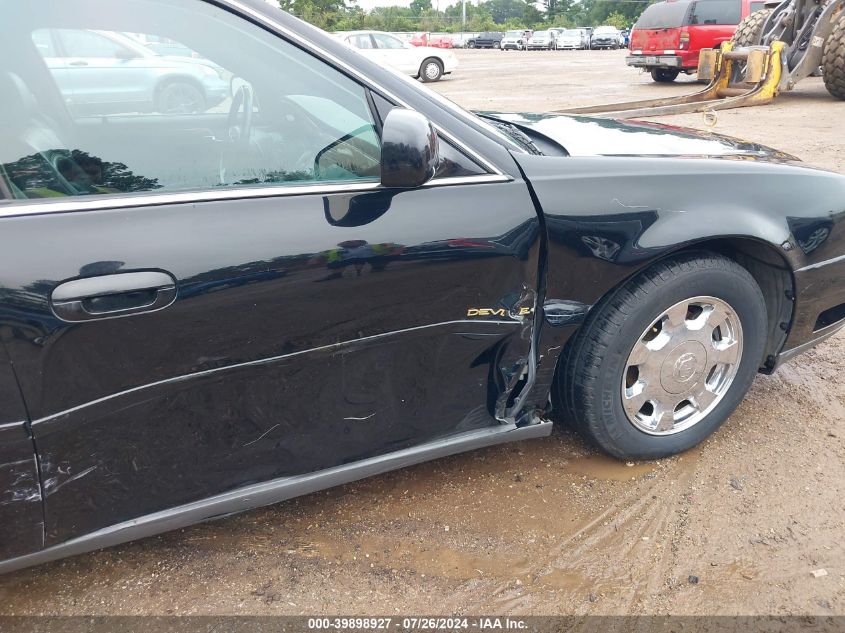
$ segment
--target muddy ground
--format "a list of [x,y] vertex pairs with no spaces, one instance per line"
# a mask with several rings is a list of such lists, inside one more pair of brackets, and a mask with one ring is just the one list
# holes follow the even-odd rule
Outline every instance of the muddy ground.
[[[1,614],[316,614],[327,613],[666,614],[845,614],[845,342],[841,334],[769,377],[759,376],[745,402],[714,437],[685,455],[652,463],[621,463],[595,453],[566,428],[548,438],[473,452],[395,472],[224,520],[0,577]],[[434,88],[466,107],[507,110],[552,110],[570,105],[682,93],[698,87],[687,80],[663,87],[623,65],[623,52],[504,53],[497,51],[458,51],[462,67]],[[819,166],[845,171],[844,103],[831,100],[818,79],[811,79],[772,106],[720,113],[715,130],[770,144]],[[666,118],[673,123],[705,128],[701,114]],[[810,572],[821,569],[828,575],[816,578]]]

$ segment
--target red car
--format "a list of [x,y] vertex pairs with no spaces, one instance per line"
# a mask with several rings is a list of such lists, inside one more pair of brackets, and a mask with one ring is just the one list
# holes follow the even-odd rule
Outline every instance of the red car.
[[447,35],[433,35],[430,33],[415,33],[410,40],[410,43],[414,46],[425,46],[437,48],[453,48],[453,43],[451,37]]
[[696,73],[700,50],[704,48],[718,48],[722,42],[730,40],[738,23],[750,13],[764,8],[764,2],[756,0],[666,0],[648,6],[632,29],[629,45],[631,53],[626,59],[627,65],[648,69],[656,82],[673,82],[681,72],[688,74]]

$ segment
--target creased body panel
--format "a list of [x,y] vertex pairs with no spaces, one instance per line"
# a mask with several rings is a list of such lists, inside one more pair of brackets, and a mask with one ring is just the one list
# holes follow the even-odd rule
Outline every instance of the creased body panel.
[[0,560],[41,548],[43,541],[43,516],[41,492],[33,443],[26,425],[26,414],[13,371],[2,345],[0,345],[0,430],[0,529]]
[[[713,240],[739,238],[763,245],[781,267],[790,271],[845,253],[845,243],[841,236],[845,226],[845,179],[838,175],[774,161],[774,156],[705,158],[683,157],[542,157],[515,155],[532,185],[543,208],[549,240],[549,253],[546,300],[573,302],[577,305],[594,306],[608,291],[651,262],[683,247]],[[814,323],[819,312],[844,300],[834,283],[801,283],[806,275],[795,276],[795,310],[784,349],[795,348],[813,337],[809,323]],[[570,323],[540,354],[563,344],[575,329]]]
[[[136,516],[270,478],[301,474],[406,447],[426,440],[493,424],[529,358],[531,319],[518,317],[535,299],[539,231],[537,217],[523,183],[511,182],[408,191],[258,199],[10,218],[3,221],[2,273],[5,305],[14,307],[7,341],[30,406],[45,486],[48,545]],[[58,321],[48,307],[50,293],[64,279],[140,270],[163,270],[177,279],[178,297],[171,307],[147,314],[74,324]],[[468,307],[505,308],[505,317],[467,319]],[[355,207],[351,227],[337,221]]]

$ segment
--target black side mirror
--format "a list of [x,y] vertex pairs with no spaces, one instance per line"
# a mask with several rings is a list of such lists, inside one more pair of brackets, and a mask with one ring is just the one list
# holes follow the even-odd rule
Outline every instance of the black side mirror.
[[421,186],[433,178],[440,159],[437,134],[432,125],[424,116],[412,110],[401,108],[393,108],[385,118],[382,131],[381,158],[381,184],[386,187],[401,188],[413,188]]

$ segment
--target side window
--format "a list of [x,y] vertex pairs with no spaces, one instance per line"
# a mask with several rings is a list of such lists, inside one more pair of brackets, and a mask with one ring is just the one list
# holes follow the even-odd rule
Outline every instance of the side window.
[[727,25],[738,24],[741,18],[741,4],[740,0],[699,0],[694,3],[691,12],[690,25]]
[[127,46],[127,38],[123,38],[117,33],[110,33],[102,34],[87,30],[71,29],[60,29],[56,32],[65,52],[68,57],[115,59],[131,57],[133,52]]
[[21,4],[25,28],[0,41],[0,58],[9,60],[0,73],[1,113],[6,123],[0,127],[0,178],[13,198],[25,199],[151,192],[169,192],[321,182],[377,181],[380,174],[380,141],[365,89],[340,71],[294,45],[205,2],[162,3],[155,0],[126,0],[107,11],[81,11],[60,2],[47,18],[35,2]]
[[386,34],[377,33],[373,33],[372,36],[376,43],[377,48],[382,49],[400,49],[405,48],[404,43],[398,39]]
[[32,33],[32,39],[39,52],[42,57],[47,58],[56,57],[55,43],[50,31],[46,29],[38,29]]
[[374,48],[372,40],[368,34],[358,34],[349,38],[349,40],[356,48],[363,49],[372,49]]

